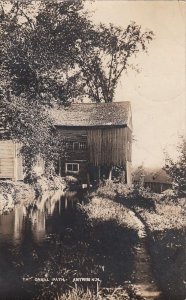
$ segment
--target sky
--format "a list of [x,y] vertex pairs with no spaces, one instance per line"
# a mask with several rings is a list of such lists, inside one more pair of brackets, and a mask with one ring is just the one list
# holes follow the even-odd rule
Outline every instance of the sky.
[[87,2],[87,7],[93,12],[92,17],[95,23],[101,22],[106,24],[111,23],[126,28],[130,21],[134,21],[145,29],[154,30],[155,38],[149,45],[148,54],[140,53],[134,62],[139,65],[141,71],[140,73],[130,70],[122,75],[116,91],[115,101],[131,101],[133,118],[133,133],[134,137],[133,148],[133,166],[138,166],[142,164],[147,167],[155,167],[164,165],[165,157],[164,152],[166,151],[174,158],[177,154],[177,145],[179,142],[179,136],[186,134],[186,64],[185,60],[186,48],[186,6],[184,1],[140,1],[98,0],[92,3]]

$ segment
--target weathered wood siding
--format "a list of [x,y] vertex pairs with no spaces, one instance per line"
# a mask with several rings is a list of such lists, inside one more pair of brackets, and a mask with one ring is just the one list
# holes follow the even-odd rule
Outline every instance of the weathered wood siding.
[[94,128],[88,130],[88,138],[87,136],[89,159],[90,163],[96,166],[102,166],[100,165],[111,166],[126,166],[126,161],[131,162],[131,130],[126,127],[117,127],[113,128]]
[[22,158],[19,154],[20,146],[12,141],[8,140],[1,140],[0,143],[0,179],[8,179],[19,180],[23,180],[23,173]]
[[72,173],[68,172],[68,174],[78,178],[80,182],[85,183],[87,180],[88,161],[88,157],[87,146],[86,149],[66,149],[65,144],[70,142],[73,143],[79,143],[83,142],[87,144],[87,130],[85,129],[73,128],[68,128],[58,127],[57,130],[59,140],[60,138],[64,146],[64,153],[62,150],[61,154],[61,158],[59,160],[58,173],[63,176],[66,175],[65,168],[65,163],[78,163],[79,165],[79,173],[77,174]]
[[132,142],[132,134],[131,130],[127,127],[101,128],[69,128],[57,127],[58,137],[64,142],[87,142],[87,149],[83,149],[75,151],[71,149],[66,149],[66,156],[65,161],[68,161],[70,158],[70,161],[84,160],[96,166],[101,165],[109,166],[113,165],[120,166],[125,166],[127,161],[131,162]]
[[132,174],[131,176],[132,170],[132,166],[131,162],[127,161],[126,164],[126,183],[129,185],[133,184],[132,183]]
[[65,143],[72,142],[83,142],[87,143],[87,131],[86,129],[72,128],[67,129],[62,127],[59,127],[57,128],[58,136],[64,144],[65,156],[65,158],[62,151],[63,160],[66,162],[79,161],[86,161],[88,160],[88,156],[87,149],[80,149],[76,150],[72,149],[66,149],[65,147]]
[[14,179],[16,176],[15,162],[16,150],[15,144],[11,141],[0,141],[0,178]]
[[[131,180],[130,178],[131,174],[130,168],[131,162],[131,156],[132,134],[131,130],[127,127],[119,127],[89,128],[77,127],[73,128],[57,127],[57,136],[59,140],[63,143],[65,152],[61,151],[61,158],[59,158],[59,169],[56,171],[63,176],[66,174],[65,169],[65,163],[79,163],[79,174],[74,174],[70,171],[67,173],[72,173],[73,176],[77,176],[80,181],[86,181],[88,172],[90,173],[91,166],[100,167],[122,166],[125,170],[129,184]],[[87,145],[86,149],[71,149],[65,148],[65,144],[69,142],[74,143],[78,143],[85,142]]]
[[127,161],[131,163],[132,161],[132,131],[131,129],[127,127],[126,129],[127,133]]
[[24,179],[23,164],[23,159],[21,155],[20,154],[21,145],[20,144],[16,144],[16,156],[17,172],[17,180],[22,180]]

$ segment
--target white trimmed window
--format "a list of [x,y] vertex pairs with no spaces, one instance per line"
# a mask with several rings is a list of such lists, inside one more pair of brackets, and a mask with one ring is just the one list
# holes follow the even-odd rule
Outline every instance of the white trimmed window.
[[87,143],[85,142],[79,142],[79,149],[81,149],[85,150],[87,147]]
[[65,166],[65,172],[68,173],[79,173],[79,164],[77,163],[66,163]]
[[66,149],[69,150],[77,151],[80,150],[86,150],[87,148],[87,143],[85,142],[76,142],[68,141],[70,142],[66,142]]

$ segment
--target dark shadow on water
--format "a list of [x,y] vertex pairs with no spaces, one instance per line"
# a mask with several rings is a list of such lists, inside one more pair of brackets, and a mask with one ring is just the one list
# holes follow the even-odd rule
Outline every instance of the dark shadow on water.
[[[29,207],[13,212],[8,216],[0,216],[0,223],[1,227],[0,236],[0,299],[32,299],[37,295],[42,295],[48,299],[54,299],[56,293],[63,289],[63,292],[71,286],[75,286],[73,279],[81,277],[100,278],[102,286],[118,286],[126,281],[131,280],[134,262],[134,248],[138,242],[138,237],[136,232],[128,228],[118,226],[115,221],[101,222],[94,226],[92,226],[87,217],[78,207],[77,203],[84,201],[83,195],[71,195],[70,200],[64,197],[59,200],[53,198],[37,205],[40,207]],[[51,278],[64,278],[67,282],[53,282],[51,285]],[[48,282],[36,282],[34,278],[49,278]],[[95,288],[95,283],[91,283],[89,287]],[[87,283],[80,285],[87,288]]]

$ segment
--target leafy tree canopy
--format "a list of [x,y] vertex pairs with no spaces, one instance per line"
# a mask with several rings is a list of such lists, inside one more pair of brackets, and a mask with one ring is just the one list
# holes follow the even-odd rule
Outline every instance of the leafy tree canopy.
[[29,100],[34,99],[39,95],[40,99],[40,103],[50,104],[55,100],[63,104],[68,101],[76,99],[80,95],[87,94],[91,100],[99,102],[103,101],[108,102],[112,102],[117,84],[122,72],[129,67],[130,58],[136,55],[141,50],[147,50],[148,41],[152,40],[153,35],[152,31],[143,32],[140,26],[134,23],[129,24],[126,29],[122,29],[111,24],[108,27],[103,24],[96,26],[91,22],[83,8],[83,0],[75,0],[47,1],[43,0],[37,1],[32,0],[18,1],[3,1],[2,2],[11,4],[11,8],[7,12],[2,6],[1,19],[1,58],[2,62],[1,67],[6,71],[9,78],[12,90],[15,95],[26,94]]
[[102,24],[97,26],[89,19],[88,13],[84,10],[84,0],[16,0],[1,0],[0,28],[0,67],[2,80],[0,88],[1,96],[0,108],[3,112],[3,121],[8,127],[12,137],[18,139],[25,145],[32,145],[37,139],[33,127],[37,125],[37,132],[41,130],[40,143],[35,142],[38,153],[42,151],[47,140],[50,136],[48,112],[49,107],[56,105],[65,105],[87,96],[91,101],[102,102],[113,102],[118,81],[123,71],[130,67],[130,59],[140,51],[146,51],[149,42],[153,37],[153,31],[142,31],[140,26],[133,22],[125,29],[112,25],[106,26]]

